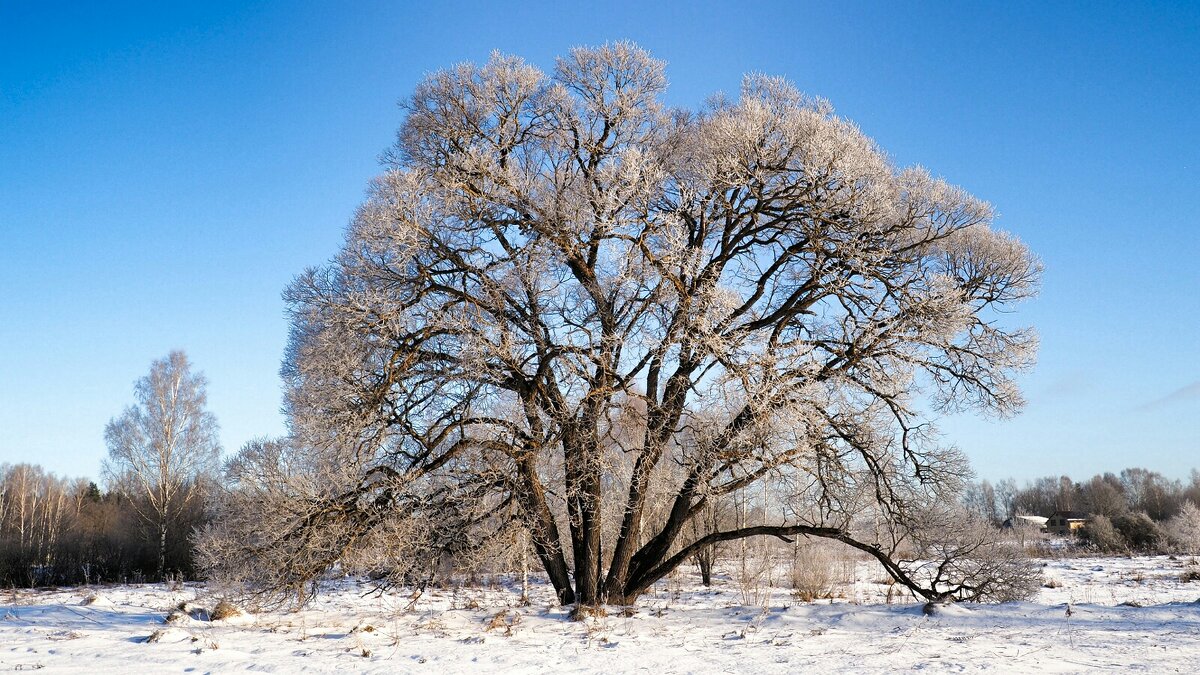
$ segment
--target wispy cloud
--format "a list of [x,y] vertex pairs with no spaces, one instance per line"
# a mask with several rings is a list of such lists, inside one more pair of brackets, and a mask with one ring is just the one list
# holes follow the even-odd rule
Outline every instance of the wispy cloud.
[[1061,375],[1047,386],[1043,392],[1047,397],[1056,398],[1075,396],[1089,391],[1094,388],[1095,381],[1086,371],[1078,370]]
[[1191,400],[1200,399],[1200,379],[1182,387],[1164,396],[1139,406],[1135,410],[1139,412],[1146,412],[1158,410],[1179,402]]

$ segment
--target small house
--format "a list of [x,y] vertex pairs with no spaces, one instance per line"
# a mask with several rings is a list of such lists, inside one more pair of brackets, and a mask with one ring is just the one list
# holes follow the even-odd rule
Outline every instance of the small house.
[[1040,530],[1046,528],[1049,519],[1045,517],[1028,515],[1016,515],[1004,521],[1003,528],[1010,529],[1016,527],[1021,527],[1032,528]]
[[1090,521],[1090,515],[1084,512],[1072,511],[1057,511],[1047,519],[1046,526],[1046,532],[1054,535],[1067,536],[1074,535]]

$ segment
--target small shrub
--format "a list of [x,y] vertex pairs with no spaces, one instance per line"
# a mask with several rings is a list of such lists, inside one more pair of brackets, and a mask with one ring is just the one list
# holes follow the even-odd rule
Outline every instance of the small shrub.
[[791,578],[793,593],[800,601],[809,602],[819,599],[831,598],[834,594],[835,576],[835,561],[827,548],[814,544],[808,544],[796,547],[792,563]]
[[761,606],[768,602],[772,594],[771,585],[771,576],[775,563],[775,557],[769,542],[755,543],[753,549],[749,543],[740,553],[738,564],[734,571],[733,577],[744,605]]

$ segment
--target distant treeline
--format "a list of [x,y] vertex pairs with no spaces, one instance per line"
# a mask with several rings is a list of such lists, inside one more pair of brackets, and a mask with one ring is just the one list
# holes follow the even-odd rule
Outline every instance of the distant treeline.
[[[22,587],[89,583],[161,581],[157,572],[160,536],[153,506],[133,496],[133,490],[103,490],[86,478],[64,479],[31,464],[0,465],[0,587]],[[1080,483],[1066,476],[1040,478],[1020,486],[1013,479],[972,484],[964,493],[964,505],[998,525],[1017,515],[1049,516],[1060,511],[1082,512],[1091,520],[1081,533],[1083,541],[1102,551],[1186,551],[1200,544],[1200,470],[1192,472],[1188,481],[1173,480],[1147,469],[1131,468],[1116,474],[1104,472]],[[166,540],[165,578],[197,579],[191,534],[211,519],[212,484],[200,484],[199,497],[172,507]]]
[[[18,587],[157,580],[159,530],[147,515],[153,512],[148,504],[115,491],[104,492],[91,480],[59,478],[36,465],[0,465],[0,587]],[[196,576],[189,533],[206,521],[206,499],[197,499],[174,511],[168,527],[165,576],[190,579]]]
[[1018,515],[1050,516],[1057,512],[1076,512],[1090,519],[1080,534],[1084,540],[1102,551],[1172,552],[1191,548],[1192,528],[1200,527],[1196,506],[1200,504],[1200,471],[1193,470],[1187,482],[1169,479],[1159,473],[1142,468],[1128,468],[1117,474],[1106,472],[1078,482],[1066,475],[1043,477],[1019,487],[1012,478],[994,483],[985,480],[973,485],[965,492],[963,501],[968,508],[999,524]]

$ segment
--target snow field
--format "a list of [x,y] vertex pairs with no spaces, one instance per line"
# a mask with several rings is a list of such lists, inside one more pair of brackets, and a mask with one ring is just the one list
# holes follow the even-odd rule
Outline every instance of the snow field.
[[139,672],[411,672],[416,673],[537,672],[837,672],[1073,672],[1105,670],[1194,673],[1200,656],[1200,583],[1181,580],[1191,561],[1160,556],[1133,558],[1060,558],[1043,560],[1047,585],[1032,602],[997,605],[962,605],[926,617],[921,605],[887,590],[877,567],[858,562],[853,582],[840,585],[831,599],[800,603],[779,573],[773,585],[748,588],[727,565],[710,589],[702,587],[693,567],[685,566],[629,612],[617,610],[579,622],[567,620],[568,609],[554,606],[548,585],[534,584],[528,606],[519,603],[519,589],[507,578],[480,586],[431,589],[414,601],[406,588],[373,594],[371,585],[350,579],[326,583],[316,601],[299,612],[269,611],[206,621],[218,601],[204,585],[142,585],[0,592],[0,671],[35,670],[56,673],[128,673],[134,663]]

